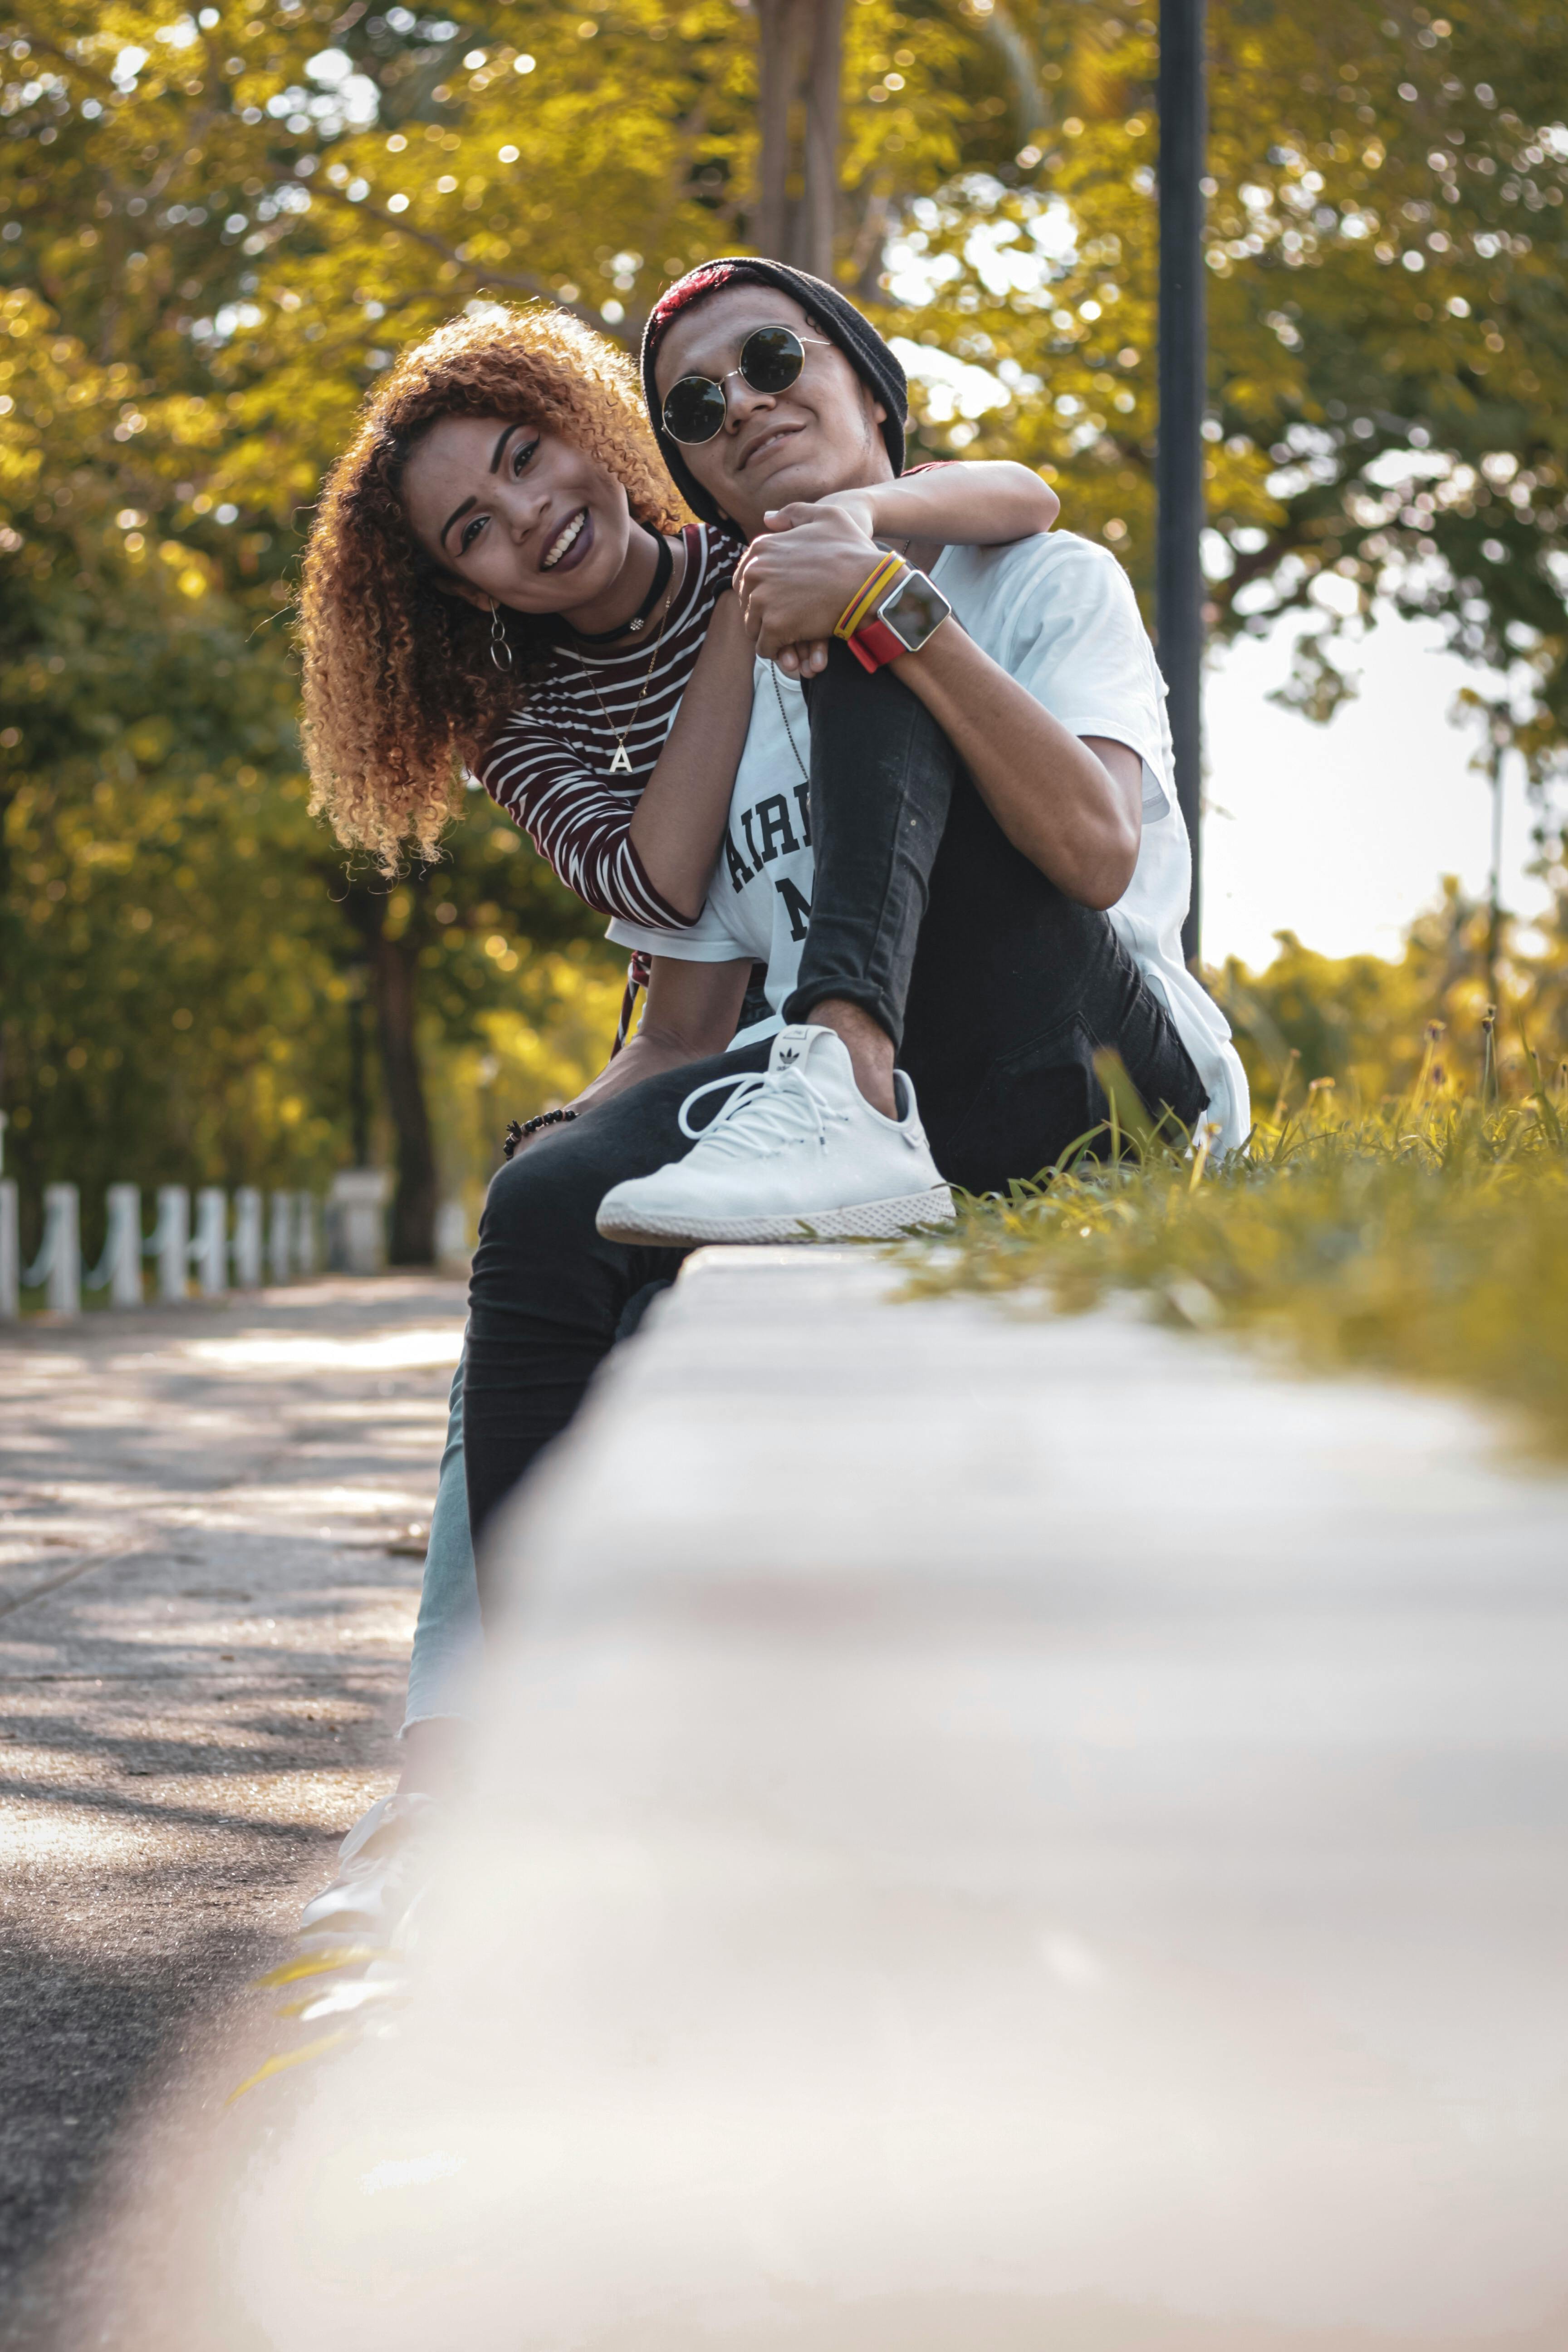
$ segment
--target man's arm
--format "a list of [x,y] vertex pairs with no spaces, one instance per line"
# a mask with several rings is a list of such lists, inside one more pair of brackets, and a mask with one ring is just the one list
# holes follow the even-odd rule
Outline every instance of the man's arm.
[[732,962],[701,962],[654,957],[643,1017],[636,1034],[568,1107],[581,1114],[654,1076],[724,1050],[733,1036],[751,968],[750,960]]
[[[1125,745],[1074,736],[951,620],[940,626],[922,651],[899,659],[894,672],[930,709],[968,768],[983,797],[1010,841],[1073,900],[1105,908],[1122,896],[1136,866],[1142,830],[1142,762]],[[852,515],[823,509],[820,518],[752,546],[767,562],[744,562],[735,576],[745,621],[764,656],[779,646],[826,635],[877,562],[879,551]]]
[[1142,837],[1142,762],[1130,747],[1102,738],[1075,736],[956,625],[947,621],[919,654],[904,656],[894,672],[926,706],[953,745],[1005,836],[1071,899],[1089,908],[1108,908],[1121,898],[1133,877]]

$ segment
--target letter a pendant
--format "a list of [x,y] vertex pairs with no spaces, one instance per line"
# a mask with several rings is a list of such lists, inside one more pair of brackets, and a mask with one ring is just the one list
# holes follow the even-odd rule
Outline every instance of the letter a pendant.
[[610,764],[609,773],[613,774],[632,772],[631,763],[624,742],[617,745],[615,754]]

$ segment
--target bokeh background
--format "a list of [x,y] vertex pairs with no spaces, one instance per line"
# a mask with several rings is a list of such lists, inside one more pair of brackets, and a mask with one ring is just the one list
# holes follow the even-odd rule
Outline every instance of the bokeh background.
[[[463,793],[443,859],[389,884],[345,860],[306,812],[289,616],[313,499],[365,390],[401,343],[466,305],[550,299],[630,344],[664,280],[704,256],[786,236],[809,192],[759,154],[760,84],[805,30],[837,78],[836,271],[907,360],[922,453],[1019,456],[1059,488],[1066,523],[1112,548],[1146,597],[1152,566],[1156,21],[1141,2],[612,0],[592,6],[490,0],[456,16],[279,0],[199,11],[44,0],[0,13],[0,1098],[26,1217],[44,1181],[318,1184],[350,1163],[399,1171],[395,1256],[427,1257],[432,1236],[409,1202],[480,1192],[504,1122],[571,1093],[604,1057],[620,993],[619,959],[481,793]],[[1502,1086],[1568,1053],[1568,894],[1553,790],[1568,721],[1568,16],[1554,0],[1481,0],[1447,14],[1363,0],[1211,0],[1209,580],[1213,646],[1207,957],[1261,1095],[1327,1078],[1371,1101],[1409,1081],[1437,1018],[1461,1066],[1497,1001]],[[1492,798],[1510,827],[1497,887],[1489,880]]]

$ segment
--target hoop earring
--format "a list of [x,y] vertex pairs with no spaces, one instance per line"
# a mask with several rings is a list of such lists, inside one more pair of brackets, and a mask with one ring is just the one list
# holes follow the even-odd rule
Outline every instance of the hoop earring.
[[500,617],[501,607],[492,599],[490,610],[489,654],[494,667],[504,674],[510,674],[514,668],[513,650]]

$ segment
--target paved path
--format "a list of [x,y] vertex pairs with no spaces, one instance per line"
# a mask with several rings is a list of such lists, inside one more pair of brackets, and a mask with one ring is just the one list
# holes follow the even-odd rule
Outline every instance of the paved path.
[[60,2276],[28,2265],[76,2210],[127,2121],[202,2045],[223,2080],[226,2039],[240,2064],[265,2005],[243,1988],[279,1956],[303,1898],[329,1877],[333,1841],[389,1783],[420,1571],[418,1550],[389,1551],[427,1516],[463,1307],[458,1286],[421,1276],[318,1283],[207,1305],[0,1328],[0,2341],[52,2341]]

